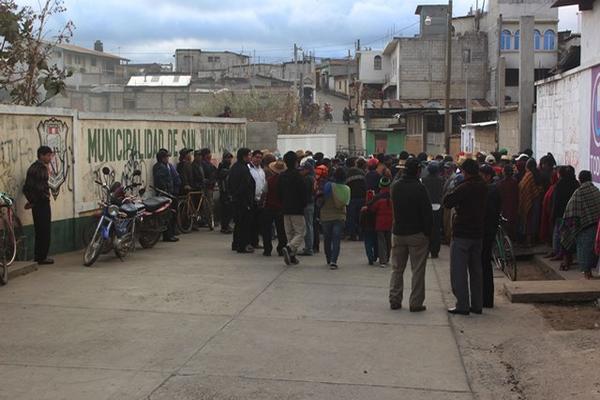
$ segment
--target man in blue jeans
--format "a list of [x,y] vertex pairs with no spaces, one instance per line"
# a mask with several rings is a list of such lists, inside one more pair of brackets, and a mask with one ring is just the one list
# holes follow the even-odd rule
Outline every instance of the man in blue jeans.
[[469,315],[470,313],[481,314],[483,306],[483,274],[481,257],[487,194],[487,186],[479,174],[479,166],[475,160],[466,159],[460,167],[465,178],[452,191],[445,196],[443,203],[445,208],[454,208],[456,213],[453,224],[450,252],[450,262],[451,284],[453,292],[457,300],[455,307],[447,311],[452,314]]

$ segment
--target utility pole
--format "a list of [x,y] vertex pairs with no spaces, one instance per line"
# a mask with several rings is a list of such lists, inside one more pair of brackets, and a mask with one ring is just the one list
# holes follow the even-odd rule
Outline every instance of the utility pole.
[[351,109],[351,91],[350,87],[351,81],[351,73],[350,69],[351,57],[351,51],[349,48],[348,50],[347,72],[347,86],[348,104],[348,108]]
[[451,87],[451,76],[452,54],[452,15],[453,1],[449,0],[448,4],[447,25],[446,63],[447,65],[446,74],[446,82],[445,105],[445,148],[446,154],[450,154],[450,138],[452,131],[452,119],[450,113]]
[[472,121],[472,116],[470,100],[469,83],[469,67],[471,60],[471,49],[463,49],[463,59],[465,71],[465,118],[466,124],[470,124]]

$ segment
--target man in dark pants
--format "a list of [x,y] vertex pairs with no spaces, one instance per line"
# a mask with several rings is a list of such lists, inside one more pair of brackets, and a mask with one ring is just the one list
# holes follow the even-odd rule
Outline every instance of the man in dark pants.
[[48,167],[55,154],[49,146],[41,146],[37,151],[38,160],[33,163],[28,169],[23,192],[28,202],[25,206],[26,210],[31,207],[35,232],[35,238],[34,259],[38,264],[43,265],[53,264],[55,262],[48,257],[51,235],[51,219],[50,190],[48,182],[49,176]]
[[[153,173],[154,187],[171,195],[176,196],[174,183],[169,162],[170,153],[165,149],[160,149],[157,153],[157,162],[153,168]],[[179,239],[175,235],[175,213],[171,213],[167,227],[167,230],[163,232],[163,241],[168,242],[177,242]],[[177,202],[173,201],[171,208],[176,211]]]
[[254,250],[250,244],[252,227],[251,224],[251,209],[254,201],[255,191],[255,183],[253,178],[247,165],[250,161],[250,156],[251,150],[247,148],[240,148],[237,153],[237,161],[230,169],[228,179],[228,191],[232,201],[233,216],[235,225],[233,235],[232,250],[241,253],[252,253]]
[[226,150],[223,154],[222,160],[218,167],[217,176],[219,191],[219,202],[220,226],[221,227],[220,232],[224,234],[230,234],[233,232],[230,227],[231,217],[232,212],[231,207],[231,200],[228,192],[227,181],[233,156]]
[[436,162],[431,162],[427,167],[428,174],[421,180],[427,191],[430,199],[433,212],[433,226],[430,243],[430,250],[431,258],[438,258],[441,246],[442,224],[443,211],[441,207],[441,203],[444,181],[439,175],[439,164]]
[[461,168],[464,178],[453,190],[445,196],[443,203],[445,208],[455,208],[456,213],[453,224],[453,234],[450,249],[450,269],[452,290],[457,300],[455,307],[447,311],[452,314],[469,315],[470,312],[481,315],[483,306],[482,293],[482,268],[481,263],[482,241],[484,234],[484,222],[486,206],[487,186],[479,174],[479,166],[475,160],[467,159],[462,163]]
[[488,189],[485,213],[484,232],[482,246],[483,298],[483,308],[493,308],[494,302],[494,287],[492,257],[492,251],[500,219],[501,209],[501,198],[495,183],[493,181],[495,174],[495,170],[489,165],[485,164],[480,167],[480,175],[487,185]]

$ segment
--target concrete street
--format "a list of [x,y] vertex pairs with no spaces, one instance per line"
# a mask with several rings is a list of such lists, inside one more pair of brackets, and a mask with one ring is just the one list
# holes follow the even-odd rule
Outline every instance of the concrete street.
[[232,254],[228,236],[204,231],[181,236],[179,244],[160,244],[153,250],[138,250],[122,263],[112,255],[103,256],[93,268],[82,267],[80,252],[57,257],[57,264],[13,280],[0,290],[0,399],[104,399],[441,399],[473,399],[472,393],[452,326],[449,321],[438,271],[448,265],[430,266],[427,275],[427,312],[415,314],[388,309],[387,288],[390,270],[367,266],[361,242],[343,242],[339,271],[329,271],[322,255],[302,258],[299,266],[285,267],[281,258]]

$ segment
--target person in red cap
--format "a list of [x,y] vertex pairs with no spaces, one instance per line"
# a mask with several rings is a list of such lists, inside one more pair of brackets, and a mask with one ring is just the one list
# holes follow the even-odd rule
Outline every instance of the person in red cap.
[[379,183],[381,176],[377,169],[380,161],[376,158],[370,158],[367,163],[367,167],[368,171],[365,177],[368,191],[371,190],[375,192],[379,192]]

